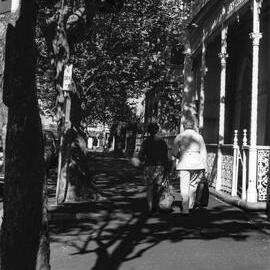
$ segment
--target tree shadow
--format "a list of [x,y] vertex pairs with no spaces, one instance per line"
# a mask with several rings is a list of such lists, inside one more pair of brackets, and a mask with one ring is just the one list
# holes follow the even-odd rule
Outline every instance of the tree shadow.
[[133,260],[143,256],[146,251],[165,241],[174,243],[189,239],[197,239],[208,241],[215,239],[222,238],[232,239],[234,241],[246,241],[255,231],[260,232],[267,237],[269,237],[270,227],[268,222],[251,222],[246,213],[234,207],[212,200],[209,208],[200,210],[187,217],[183,217],[177,212],[169,214],[165,213],[161,213],[156,216],[148,216],[146,210],[145,189],[140,171],[131,167],[126,160],[122,160],[111,158],[99,158],[94,161],[95,165],[96,181],[98,185],[104,192],[108,196],[108,200],[97,204],[87,205],[80,211],[81,215],[86,214],[80,220],[71,222],[64,221],[51,224],[52,242],[60,242],[67,238],[60,238],[64,235],[70,235],[69,240],[64,240],[67,245],[71,246],[74,251],[70,253],[70,256],[94,253],[97,258],[94,265],[90,270],[117,270],[123,262]]

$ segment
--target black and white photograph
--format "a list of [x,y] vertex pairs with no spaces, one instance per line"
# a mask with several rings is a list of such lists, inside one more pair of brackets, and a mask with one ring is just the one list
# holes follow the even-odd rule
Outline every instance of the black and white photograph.
[[270,0],[0,0],[0,270],[270,270]]

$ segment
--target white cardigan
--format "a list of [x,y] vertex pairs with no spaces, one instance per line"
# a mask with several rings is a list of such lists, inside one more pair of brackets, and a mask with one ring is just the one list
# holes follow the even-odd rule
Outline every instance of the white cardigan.
[[187,129],[180,134],[176,136],[172,152],[175,157],[177,157],[178,161],[176,164],[176,170],[198,170],[207,168],[207,153],[205,144],[203,139],[201,135],[195,131],[191,129]]

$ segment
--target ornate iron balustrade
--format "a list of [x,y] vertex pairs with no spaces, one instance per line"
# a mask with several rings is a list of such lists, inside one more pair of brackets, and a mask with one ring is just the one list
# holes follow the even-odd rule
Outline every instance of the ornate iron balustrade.
[[[248,180],[248,172],[250,168],[248,168],[249,152],[249,147],[247,144],[247,131],[244,129],[243,145],[239,148],[237,137],[239,133],[235,131],[234,145],[220,145],[222,165],[221,166],[221,187],[220,191],[230,194],[233,196],[238,196],[245,200],[247,199]],[[270,170],[270,146],[256,146],[257,152],[256,177],[257,199],[260,203],[267,200],[267,192]],[[217,158],[218,146],[217,144],[207,144],[208,156],[208,170],[210,185],[216,189],[217,167],[216,162]]]
[[257,146],[257,183],[258,197],[258,201],[266,201],[267,197],[267,185],[269,180],[269,176],[270,154],[270,147],[268,146]]
[[[247,144],[246,131],[244,131],[243,146],[240,147],[237,143],[237,148],[231,144],[220,145],[222,158],[221,173],[221,191],[228,194],[232,194],[233,187],[235,187],[238,196],[245,200],[246,198],[248,183],[247,179],[248,175],[249,146]],[[267,187],[269,179],[270,169],[270,146],[257,146],[257,181],[258,201],[266,201],[267,197]],[[209,183],[211,187],[216,188],[217,174],[217,162],[218,144],[207,144],[208,160],[207,159],[208,167]],[[169,151],[171,150],[175,136],[164,136],[163,138],[167,143]],[[143,139],[141,136],[137,142],[136,146],[140,145]],[[233,176],[235,173],[235,178],[233,181]],[[234,161],[238,160],[238,162]]]
[[233,145],[227,144],[229,145],[221,145],[222,161],[221,172],[221,176],[222,182],[221,187],[221,191],[225,193],[231,194],[232,192],[234,163],[234,152]]
[[216,187],[217,171],[217,145],[215,144],[207,144],[207,169],[209,185],[214,188]]
[[[226,145],[220,145],[221,152],[222,156],[221,175],[221,190],[219,191],[229,194],[231,194],[232,190],[233,168],[234,162],[233,163],[234,156],[233,149],[233,145],[229,144],[224,144]],[[209,183],[211,187],[216,188],[217,174],[217,169],[218,145],[216,144],[207,144],[207,159],[208,157],[207,163],[209,179]]]

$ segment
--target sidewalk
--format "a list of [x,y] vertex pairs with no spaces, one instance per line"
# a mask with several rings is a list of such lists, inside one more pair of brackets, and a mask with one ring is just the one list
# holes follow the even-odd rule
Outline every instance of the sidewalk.
[[[177,269],[186,270],[225,270],[235,269],[240,270],[252,269],[261,270],[268,270],[270,263],[269,253],[270,247],[270,224],[262,212],[248,212],[226,203],[211,195],[208,208],[194,213],[187,217],[180,216],[178,208],[171,214],[160,214],[150,218],[146,213],[145,188],[141,171],[131,166],[126,158],[109,155],[95,154],[90,159],[89,165],[95,174],[98,186],[106,195],[107,200],[98,202],[64,206],[55,208],[51,207],[50,216],[51,268],[57,270],[173,270]],[[50,203],[54,203],[55,191],[55,180],[49,179],[49,191]]]
[[142,173],[128,164],[128,159],[102,155],[96,155],[90,163],[95,174],[98,186],[106,194],[107,200],[95,204],[91,203],[73,207],[67,210],[75,216],[66,219],[54,212],[59,219],[51,219],[50,225],[51,243],[51,259],[52,269],[61,270],[154,270],[175,269],[210,270],[214,269],[225,270],[231,269],[244,270],[248,269],[267,270],[270,262],[268,258],[270,246],[270,225],[262,217],[254,216],[236,207],[227,204],[211,195],[208,210],[197,211],[184,219],[177,209],[171,214],[163,214],[153,217],[146,215],[145,187],[143,184]]
[[[89,165],[91,174],[94,176],[94,179],[97,184],[99,189],[105,197],[105,202],[101,203],[110,203],[111,192],[107,190],[104,190],[104,185],[108,186],[106,175],[110,173],[109,178],[116,178],[117,181],[124,179],[123,181],[126,181],[126,177],[135,177],[139,180],[141,185],[144,181],[140,170],[137,169],[130,165],[128,158],[122,155],[118,154],[110,153],[106,153],[95,151],[96,152],[91,151],[89,154]],[[87,215],[91,215],[91,209],[94,208],[100,204],[100,201],[96,202],[74,203],[71,204],[65,203],[61,205],[57,205],[55,196],[56,190],[56,182],[57,174],[56,169],[50,170],[50,176],[51,176],[48,180],[48,208],[49,212],[48,215],[50,221],[59,220],[63,219],[66,220],[80,219],[87,218]]]
[[[117,154],[97,152],[89,152],[89,165],[92,172],[99,184],[100,177],[107,174],[106,170],[112,170],[112,172],[118,174],[122,178],[128,176],[135,177],[140,180],[141,190],[144,190],[143,183],[143,178],[141,170],[135,168],[129,164],[128,158]],[[100,203],[82,203],[74,204],[56,205],[55,196],[56,176],[56,172],[53,172],[52,177],[49,181],[49,221],[60,220],[77,220],[84,219],[91,215],[89,211],[96,206]],[[254,220],[254,216],[262,221],[267,219],[266,212],[266,203],[249,204],[237,197],[233,197],[210,188],[210,193],[212,197],[243,210]],[[176,200],[178,200],[180,196],[178,190],[178,183],[174,182],[173,185],[175,190]],[[99,185],[102,190],[103,186]]]
[[224,193],[217,191],[214,189],[210,189],[211,194],[216,197],[220,199],[225,202],[240,208],[247,211],[252,212],[262,212],[266,213],[266,202],[261,202],[251,203],[236,196],[234,197]]

